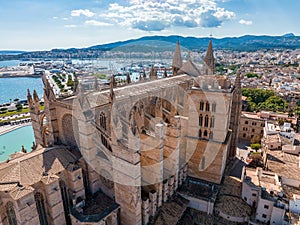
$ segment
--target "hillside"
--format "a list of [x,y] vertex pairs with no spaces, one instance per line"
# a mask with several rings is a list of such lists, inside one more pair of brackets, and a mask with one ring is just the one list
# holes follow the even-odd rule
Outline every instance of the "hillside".
[[[96,58],[103,57],[103,53],[107,51],[132,52],[156,52],[173,51],[176,43],[179,40],[182,47],[189,50],[200,51],[204,51],[207,47],[210,38],[206,37],[205,38],[187,37],[178,36],[172,35],[174,36],[146,36],[138,39],[134,39],[106,44],[97,45],[86,48],[57,49],[53,49],[50,51],[44,51],[28,52],[17,54],[21,52],[0,51],[0,60],[23,59],[46,58],[69,58],[67,57],[76,58]],[[214,49],[223,49],[239,51],[253,51],[261,49],[300,49],[300,36],[296,36],[291,33],[280,36],[261,36],[247,35],[239,37],[212,38]]]

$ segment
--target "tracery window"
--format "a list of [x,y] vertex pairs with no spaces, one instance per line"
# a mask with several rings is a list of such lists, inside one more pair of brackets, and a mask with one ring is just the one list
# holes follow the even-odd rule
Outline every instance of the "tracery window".
[[203,124],[203,116],[204,115],[200,114],[199,119],[199,126],[202,126]]
[[213,115],[210,120],[210,127],[213,128],[214,128],[215,121],[215,117]]
[[205,117],[204,126],[207,127],[208,127],[209,119],[207,114]]
[[210,106],[209,102],[206,102],[206,111],[210,111]]
[[8,217],[8,221],[9,225],[16,225],[18,224],[17,221],[15,212],[14,207],[12,202],[7,202],[6,207],[5,205],[6,209],[6,212]]
[[100,125],[105,131],[106,129],[106,117],[104,113],[102,111],[100,114]]
[[44,200],[44,199],[43,195],[39,192],[38,192],[34,195],[35,199],[36,205],[39,217],[40,224],[43,225],[48,225],[47,217],[45,209]]
[[204,170],[205,168],[205,156],[203,156],[201,162],[201,169]]
[[216,103],[212,103],[212,112],[216,112]]
[[70,225],[71,224],[71,220],[69,214],[69,202],[68,195],[65,183],[64,181],[60,180],[59,183],[60,188],[63,202],[64,211],[66,222],[67,225]]
[[209,139],[211,139],[212,141],[213,137],[213,131],[211,131],[209,135]]
[[204,109],[204,102],[202,100],[200,103],[200,110],[203,111]]
[[202,136],[202,132],[200,128],[198,135],[200,139]]

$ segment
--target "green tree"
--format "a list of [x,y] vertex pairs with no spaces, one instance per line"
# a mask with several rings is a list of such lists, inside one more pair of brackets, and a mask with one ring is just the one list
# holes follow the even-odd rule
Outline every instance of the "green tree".
[[17,111],[21,111],[23,108],[22,104],[18,104],[16,105]]
[[258,78],[259,76],[255,73],[247,73],[244,75],[248,78]]
[[251,144],[250,147],[255,150],[257,151],[257,150],[261,148],[261,144],[257,143],[253,143],[255,144]]
[[255,103],[256,104],[258,104],[265,101],[270,97],[275,95],[274,91],[269,90],[265,90],[252,88],[243,88],[242,91],[242,95],[247,97],[247,98],[251,97],[251,101]]
[[300,106],[296,106],[295,110],[295,114],[299,116],[300,114]]
[[284,100],[281,98],[277,96],[271,96],[264,102],[258,104],[258,108],[261,109],[277,112],[275,111],[284,112],[285,112],[288,106],[288,103]]

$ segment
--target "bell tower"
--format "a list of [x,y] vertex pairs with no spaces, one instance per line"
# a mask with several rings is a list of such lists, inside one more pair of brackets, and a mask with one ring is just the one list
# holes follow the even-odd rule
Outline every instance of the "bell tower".
[[231,111],[230,128],[232,131],[230,147],[229,152],[229,158],[233,158],[236,154],[236,149],[238,145],[238,137],[239,125],[239,121],[241,113],[242,105],[242,97],[241,82],[240,71],[238,71],[236,75],[236,78],[234,87],[235,87],[232,94],[232,107]]
[[215,70],[215,61],[213,51],[212,40],[211,38],[207,49],[207,50],[204,60],[204,61],[208,67],[209,71],[207,71],[207,75],[210,75],[214,74]]

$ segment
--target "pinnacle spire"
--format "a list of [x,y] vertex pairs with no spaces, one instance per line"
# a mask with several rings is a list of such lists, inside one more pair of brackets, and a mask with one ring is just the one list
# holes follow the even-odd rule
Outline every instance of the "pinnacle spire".
[[33,97],[36,102],[39,102],[39,98],[35,89],[33,92]]
[[167,73],[167,69],[165,67],[164,69],[164,78],[168,77]]
[[27,96],[28,104],[31,104],[33,100],[32,101],[32,96],[29,89],[27,89]]
[[211,71],[212,74],[214,74],[215,66],[215,61],[213,51],[212,40],[211,38],[207,49],[207,50],[206,54],[204,58],[204,61]]
[[115,94],[113,89],[114,87],[114,81],[115,83],[114,79],[114,75],[112,75],[110,79],[110,91],[109,98],[110,102],[113,102],[114,98],[115,98]]
[[95,91],[98,91],[99,89],[98,79],[95,75],[94,80],[94,87]]
[[152,66],[150,74],[150,79],[156,78],[156,74],[157,75],[153,65]]
[[127,72],[126,81],[127,84],[130,84],[131,82],[130,74],[131,73]]
[[174,76],[177,72],[182,66],[182,59],[181,54],[180,45],[179,41],[177,41],[175,50],[172,62],[172,68],[173,74]]

